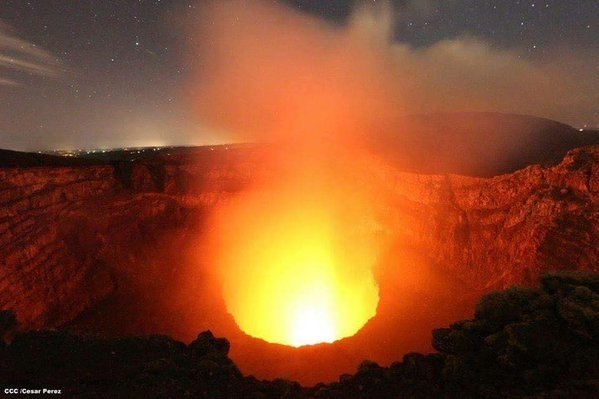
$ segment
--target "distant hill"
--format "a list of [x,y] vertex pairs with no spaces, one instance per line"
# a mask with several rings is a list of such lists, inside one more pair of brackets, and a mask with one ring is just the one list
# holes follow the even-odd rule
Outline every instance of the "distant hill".
[[193,162],[207,154],[221,154],[224,150],[256,147],[256,145],[246,144],[230,144],[226,145],[200,146],[152,147],[129,149],[115,149],[107,151],[88,151],[72,152],[73,156],[60,155],[61,151],[57,151],[44,153],[7,150],[0,149],[0,167],[10,168],[49,167],[69,167],[116,164],[121,165],[136,162],[156,164],[167,163]]
[[[366,138],[370,151],[383,156],[399,169],[412,172],[436,174],[447,173],[485,177],[514,172],[533,164],[548,166],[557,165],[570,149],[591,145],[599,145],[599,131],[586,130],[582,131],[561,123],[541,118],[521,115],[494,113],[456,113],[444,114],[413,115],[398,121],[396,129],[388,129],[394,133],[384,135],[368,134]],[[190,160],[214,149],[241,148],[247,145],[223,145],[202,147],[178,147],[114,150],[73,157],[65,157],[34,153],[26,153],[0,149],[0,167],[79,166],[137,161],[158,163]]]
[[81,158],[79,157],[64,157],[45,154],[14,151],[0,149],[0,167],[9,168],[48,167],[65,167],[86,166],[102,164],[103,162],[99,160]]
[[586,130],[582,131],[561,123],[546,119],[522,115],[493,113],[455,113],[445,114],[415,115],[406,118],[398,125],[406,127],[401,131],[372,139],[371,143],[375,151],[384,155],[401,169],[422,173],[451,173],[478,176],[490,176],[514,172],[532,164],[551,166],[558,164],[569,150],[585,146],[599,144],[599,131]]

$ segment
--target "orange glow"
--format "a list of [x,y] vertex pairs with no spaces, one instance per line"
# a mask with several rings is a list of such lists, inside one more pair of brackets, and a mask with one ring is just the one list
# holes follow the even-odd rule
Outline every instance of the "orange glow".
[[[375,191],[363,168],[365,154],[362,138],[376,126],[390,124],[404,105],[400,97],[392,96],[386,77],[394,74],[378,47],[368,40],[311,19],[273,2],[237,1],[208,2],[196,28],[200,35],[191,52],[193,60],[202,59],[197,65],[198,86],[192,85],[191,97],[198,115],[202,120],[244,142],[269,142],[257,162],[266,174],[251,177],[250,187],[214,212],[209,237],[213,269],[220,275],[226,307],[240,328],[249,335],[274,343],[298,346],[334,341],[354,335],[376,314],[380,294],[372,272],[381,254],[382,240],[374,208],[384,208],[384,194]],[[238,5],[239,13],[231,16],[230,5]]]
[[378,301],[378,289],[371,271],[377,255],[375,246],[367,239],[347,244],[356,237],[350,226],[340,226],[329,202],[315,196],[275,190],[254,192],[243,196],[219,212],[222,251],[217,255],[217,265],[223,272],[223,295],[228,309],[241,329],[250,335],[274,343],[298,346],[334,341],[355,334],[376,312]]

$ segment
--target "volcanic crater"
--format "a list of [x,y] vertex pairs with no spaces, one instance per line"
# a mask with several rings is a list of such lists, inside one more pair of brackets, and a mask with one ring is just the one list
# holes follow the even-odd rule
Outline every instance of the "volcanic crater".
[[308,385],[336,380],[340,374],[352,372],[365,358],[387,365],[411,351],[430,352],[430,330],[473,315],[474,305],[483,294],[515,284],[533,285],[540,273],[552,270],[599,271],[599,148],[592,146],[575,149],[562,143],[560,161],[529,158],[531,162],[547,163],[520,168],[522,159],[512,163],[512,174],[495,166],[495,177],[473,177],[451,174],[452,162],[434,166],[439,173],[431,174],[429,170],[405,172],[390,156],[369,156],[351,178],[374,187],[386,197],[372,219],[355,221],[361,231],[382,235],[388,244],[373,271],[379,294],[377,313],[355,335],[330,343],[297,347],[270,343],[242,332],[227,309],[208,246],[203,238],[210,233],[212,213],[269,171],[260,160],[267,149],[262,145],[235,145],[193,148],[166,148],[140,156],[118,151],[99,158],[69,159],[5,152],[4,167],[0,171],[0,263],[0,308],[15,310],[22,329],[57,328],[106,336],[165,334],[190,343],[200,331],[208,330],[231,341],[231,357],[244,373],[267,379],[286,378]]

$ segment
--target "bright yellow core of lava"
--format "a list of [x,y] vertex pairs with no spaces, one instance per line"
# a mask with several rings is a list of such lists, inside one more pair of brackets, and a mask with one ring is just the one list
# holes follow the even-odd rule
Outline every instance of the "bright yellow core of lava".
[[372,246],[365,240],[353,242],[351,246],[348,240],[339,239],[329,214],[322,209],[310,209],[304,206],[270,205],[266,214],[261,212],[262,205],[246,200],[245,204],[254,211],[249,212],[233,207],[228,216],[227,241],[219,257],[224,271],[223,294],[228,309],[241,329],[249,335],[271,342],[294,346],[300,346],[334,341],[353,335],[375,314],[378,303],[378,289],[371,271],[375,256]]

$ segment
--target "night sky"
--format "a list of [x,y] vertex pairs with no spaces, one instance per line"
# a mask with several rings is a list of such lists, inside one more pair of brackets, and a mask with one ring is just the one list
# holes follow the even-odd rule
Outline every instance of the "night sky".
[[[206,144],[224,141],[224,137],[212,131],[193,118],[180,93],[190,74],[182,53],[186,38],[183,30],[173,29],[174,16],[193,11],[197,3],[179,0],[76,0],[3,0],[0,4],[0,148],[27,150],[165,145]],[[483,1],[477,0],[414,0],[393,2],[397,19],[395,39],[415,47],[427,47],[441,40],[466,35],[482,39],[499,49],[517,49],[522,56],[541,62],[557,48],[564,48],[590,62],[597,72],[595,85],[599,80],[599,0],[581,0]],[[288,0],[291,6],[341,25],[351,13],[351,0]],[[588,117],[566,121],[578,127],[597,125],[599,114],[588,113]],[[29,62],[14,62],[21,57]]]

